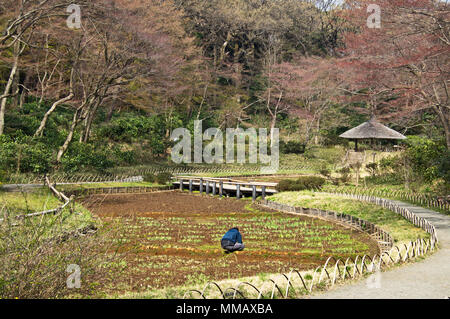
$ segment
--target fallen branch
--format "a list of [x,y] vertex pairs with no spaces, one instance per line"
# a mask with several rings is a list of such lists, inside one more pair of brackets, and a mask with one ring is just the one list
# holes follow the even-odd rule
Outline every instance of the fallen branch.
[[[39,216],[50,214],[56,214],[64,210],[73,200],[74,196],[68,197],[64,194],[63,193],[58,191],[50,182],[47,176],[45,179],[46,184],[54,195],[61,201],[64,203],[60,206],[56,208],[49,210],[38,212],[25,214],[21,214],[15,217],[17,219],[21,219]],[[6,219],[2,218],[1,217],[0,222],[2,222]]]

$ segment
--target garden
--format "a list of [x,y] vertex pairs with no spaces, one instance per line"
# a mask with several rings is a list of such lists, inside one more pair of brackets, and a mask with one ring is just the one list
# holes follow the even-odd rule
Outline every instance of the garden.
[[[183,291],[175,287],[201,285],[211,280],[216,281],[285,272],[292,268],[308,270],[323,264],[330,255],[345,258],[365,254],[373,255],[379,252],[377,243],[367,234],[319,219],[302,216],[292,216],[253,205],[251,201],[232,198],[214,198],[210,196],[177,192],[160,192],[151,194],[96,195],[85,199],[82,204],[103,220],[119,220],[122,227],[120,242],[121,271],[117,271],[114,286],[106,285],[101,288],[108,296],[119,296],[132,293],[143,293],[147,296],[167,297],[167,291]],[[220,247],[220,239],[227,230],[236,226],[240,228],[247,249],[227,256]]]

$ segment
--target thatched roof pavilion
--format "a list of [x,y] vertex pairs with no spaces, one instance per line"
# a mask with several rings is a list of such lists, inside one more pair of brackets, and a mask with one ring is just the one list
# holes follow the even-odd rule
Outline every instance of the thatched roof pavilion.
[[374,116],[368,121],[363,123],[358,126],[347,131],[339,136],[343,138],[355,140],[355,151],[357,151],[358,140],[365,139],[370,139],[372,140],[377,139],[400,140],[406,139],[406,137],[396,131],[389,128],[378,122]]

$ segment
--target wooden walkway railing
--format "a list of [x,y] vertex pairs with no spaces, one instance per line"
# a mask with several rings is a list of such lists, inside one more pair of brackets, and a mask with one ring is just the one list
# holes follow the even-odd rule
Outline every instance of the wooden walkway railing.
[[275,188],[278,183],[258,182],[239,181],[227,178],[191,177],[193,176],[178,176],[173,178],[173,184],[178,186],[180,190],[184,190],[185,186],[188,188],[189,192],[193,192],[194,188],[198,188],[199,192],[214,195],[218,194],[221,198],[225,194],[234,193],[238,199],[244,196],[243,193],[251,193],[254,202],[260,194],[264,200],[267,195],[277,193]]

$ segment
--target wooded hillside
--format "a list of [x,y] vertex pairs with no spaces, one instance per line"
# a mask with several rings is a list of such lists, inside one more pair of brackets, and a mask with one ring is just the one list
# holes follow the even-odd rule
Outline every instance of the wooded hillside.
[[[54,171],[104,170],[109,167],[142,164],[165,159],[171,146],[170,132],[177,127],[193,128],[193,120],[204,120],[203,128],[252,127],[280,128],[284,152],[300,152],[312,145],[332,145],[346,143],[338,134],[369,119],[371,115],[405,135],[416,135],[439,146],[438,157],[447,162],[450,143],[449,110],[449,6],[443,1],[421,0],[334,1],[330,0],[209,0],[116,0],[80,1],[62,0],[3,0],[0,5],[0,166],[1,174]],[[374,3],[381,7],[381,28],[369,28],[367,6]],[[74,3],[81,8],[81,28],[70,28],[66,22],[73,12],[66,9]]]

